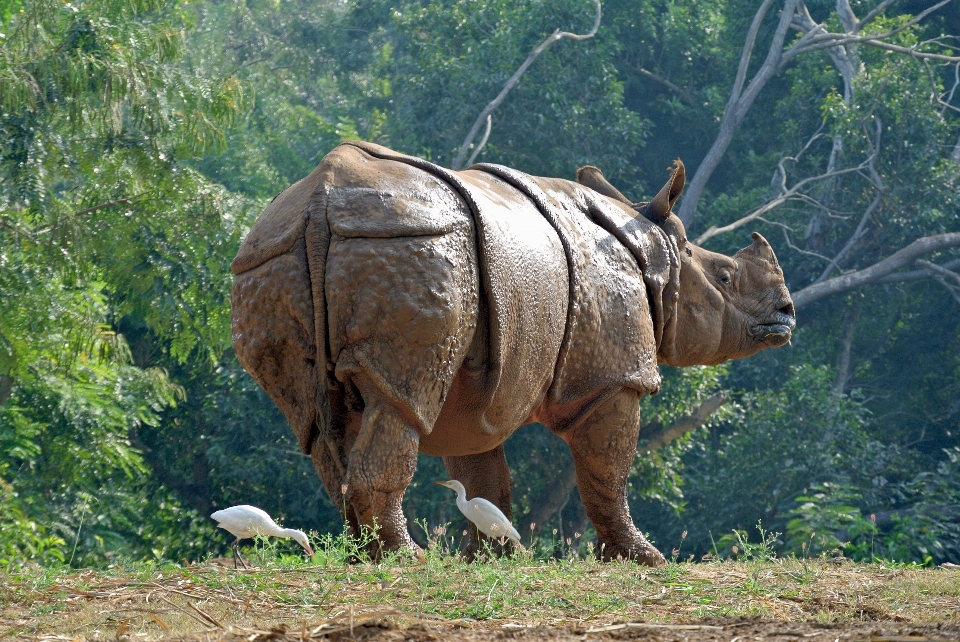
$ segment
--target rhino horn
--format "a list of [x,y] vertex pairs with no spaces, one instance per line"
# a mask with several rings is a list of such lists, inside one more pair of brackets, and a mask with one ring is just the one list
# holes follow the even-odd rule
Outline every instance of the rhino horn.
[[755,262],[760,261],[764,261],[769,263],[776,267],[779,267],[778,261],[772,248],[768,241],[758,232],[753,232],[751,235],[753,242],[750,246],[742,249],[735,254],[735,258],[745,258]]
[[670,177],[664,186],[650,203],[641,204],[639,208],[640,213],[650,220],[656,223],[663,223],[670,215],[673,207],[679,197],[685,182],[685,169],[681,159],[676,159],[672,167]]

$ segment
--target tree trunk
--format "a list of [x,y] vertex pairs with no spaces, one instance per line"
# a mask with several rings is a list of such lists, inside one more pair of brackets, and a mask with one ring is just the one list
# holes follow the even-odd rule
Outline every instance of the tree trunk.
[[14,382],[14,378],[5,374],[0,376],[0,406],[5,405],[12,392]]
[[845,391],[850,375],[852,344],[860,314],[862,306],[862,295],[857,295],[846,315],[839,340],[839,347],[836,378],[833,386],[836,393],[841,394]]

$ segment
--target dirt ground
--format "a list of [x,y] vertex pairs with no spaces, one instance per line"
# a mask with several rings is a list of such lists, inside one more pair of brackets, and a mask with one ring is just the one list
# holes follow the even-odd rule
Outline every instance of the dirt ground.
[[[793,622],[758,619],[742,619],[727,621],[716,620],[685,624],[621,623],[591,627],[526,627],[520,626],[467,628],[441,623],[398,626],[388,621],[350,624],[344,621],[313,629],[288,630],[283,627],[270,630],[232,629],[188,636],[165,638],[196,642],[307,642],[313,640],[388,642],[476,642],[490,640],[506,640],[522,642],[568,642],[590,640],[633,640],[655,642],[799,642],[807,640],[814,642],[943,642],[960,640],[960,626],[922,626],[893,622],[872,622],[836,624]],[[48,642],[78,639],[60,635],[40,635],[19,638]],[[121,634],[116,640],[127,642],[132,638]]]
[[431,565],[386,567],[372,565],[278,568],[273,566],[238,572],[211,565],[165,569],[89,570],[0,576],[0,641],[111,642],[319,642],[323,640],[369,640],[373,642],[514,640],[536,642],[578,640],[645,640],[660,642],[929,642],[960,641],[960,572],[956,569],[922,569],[800,561],[748,563],[679,564],[653,571],[628,564],[566,563],[498,563],[469,565],[441,559]]

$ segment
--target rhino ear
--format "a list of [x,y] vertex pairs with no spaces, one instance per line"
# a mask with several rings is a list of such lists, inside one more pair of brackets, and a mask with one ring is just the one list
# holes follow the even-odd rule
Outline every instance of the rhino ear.
[[679,197],[685,182],[685,169],[681,159],[676,159],[673,165],[670,178],[651,202],[643,204],[639,209],[640,213],[650,220],[656,223],[663,223],[670,215],[673,207]]
[[600,168],[588,165],[577,169],[577,182],[603,195],[631,206],[634,204],[606,180]]

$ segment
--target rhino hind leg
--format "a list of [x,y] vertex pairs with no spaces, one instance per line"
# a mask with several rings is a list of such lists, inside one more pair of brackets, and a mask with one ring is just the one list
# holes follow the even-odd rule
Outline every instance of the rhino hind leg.
[[639,394],[631,390],[625,390],[618,393],[595,409],[586,422],[567,434],[562,435],[569,445],[575,466],[578,490],[585,510],[597,533],[597,555],[605,561],[629,559],[651,566],[658,566],[665,563],[663,555],[647,541],[633,523],[627,502],[627,481],[635,455],[639,429]]
[[[486,499],[494,504],[512,521],[512,479],[505,455],[503,444],[487,452],[461,456],[444,456],[443,461],[451,479],[455,479],[464,484],[468,499],[479,497]],[[472,562],[488,545],[495,554],[501,554],[511,549],[511,542],[504,545],[481,534],[473,523],[468,521],[469,543],[461,553],[464,558]]]
[[[366,549],[373,559],[380,559],[385,552],[408,550],[418,557],[423,553],[410,537],[402,507],[404,491],[412,479],[416,468],[419,440],[419,433],[413,423],[372,384],[361,377],[357,382],[363,396],[364,408],[358,421],[349,421],[346,443],[349,452],[343,484],[338,491],[346,518],[354,533],[364,539],[372,535]],[[355,435],[349,434],[354,426],[359,428]]]

